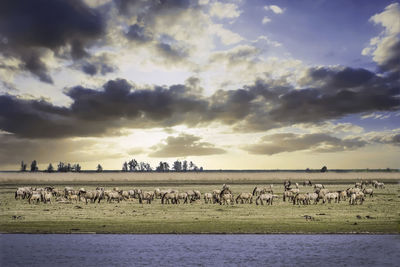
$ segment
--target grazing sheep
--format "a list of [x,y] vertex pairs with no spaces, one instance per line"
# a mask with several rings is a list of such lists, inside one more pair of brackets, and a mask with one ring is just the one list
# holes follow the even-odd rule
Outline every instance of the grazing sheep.
[[108,196],[107,202],[111,203],[112,200],[117,200],[119,204],[119,202],[124,199],[123,198],[118,192],[117,192],[110,192],[109,191]]
[[329,191],[328,189],[319,189],[319,188],[315,190],[315,193],[318,194],[318,200],[323,199],[326,194],[330,192]]
[[154,191],[154,195],[156,199],[161,199],[162,196],[161,191],[159,188],[156,188]]
[[344,202],[347,198],[347,191],[345,190],[341,190],[343,191],[338,191],[339,195],[339,201],[342,200],[344,200]]
[[294,195],[292,191],[284,191],[283,196],[283,201],[286,201],[287,198],[289,201],[292,201]]
[[221,198],[220,199],[221,190],[215,189],[214,191],[213,189],[212,196],[213,200],[213,204],[218,203],[219,203]]
[[85,191],[85,189],[81,188],[78,194],[79,200],[80,202],[82,199],[84,200],[87,205],[88,203],[88,199],[91,202],[95,202],[96,197],[97,193],[96,191]]
[[29,204],[32,204],[30,203],[36,201],[36,203],[39,203],[41,200],[41,194],[38,192],[34,191],[30,196],[28,200]]
[[44,193],[43,197],[44,203],[51,203],[52,194],[51,192],[47,192],[45,193]]
[[182,203],[186,204],[184,203],[188,203],[189,197],[188,193],[178,193],[176,201],[177,201],[177,204],[179,204],[181,199],[185,202]]
[[306,205],[308,204],[307,197],[307,195],[305,194],[301,194],[297,193],[293,198],[293,205],[297,204],[297,205],[301,204]]
[[24,199],[26,194],[25,190],[24,190],[20,188],[18,188],[15,193],[15,197],[16,201],[18,199]]
[[294,194],[292,195],[295,195],[299,193],[300,193],[300,189],[298,188],[291,188],[293,189],[288,190]]
[[334,200],[336,204],[337,203],[339,202],[339,194],[336,192],[330,192],[332,193],[328,193],[324,195],[323,199],[323,203],[326,203],[327,200],[330,204],[332,200]]
[[291,185],[291,181],[289,180],[285,180],[283,184],[285,189],[286,192],[290,187]]
[[364,200],[365,200],[364,193],[360,192],[355,193],[351,194],[349,202],[350,205],[354,205],[358,203],[356,202],[359,201],[360,205],[362,205]]
[[65,187],[64,190],[64,195],[67,197],[74,192],[74,191],[73,187]]
[[201,198],[201,192],[198,190],[194,190],[195,195],[194,200],[200,200]]
[[253,190],[252,194],[253,196],[257,196],[262,194],[269,193],[273,194],[273,185],[271,184],[267,187],[258,187],[256,186]]
[[151,204],[151,201],[154,200],[154,192],[149,191],[145,191],[140,194],[139,195],[139,203],[142,204],[143,204],[144,199],[145,200],[147,204]]
[[314,204],[317,204],[319,200],[318,195],[317,193],[309,193],[305,194],[307,195],[307,200],[308,204],[311,204],[311,201],[314,201]]
[[204,193],[204,198],[205,204],[212,203],[213,195],[210,193]]
[[162,196],[161,203],[162,204],[177,204],[177,194],[179,193],[166,193]]
[[75,200],[75,202],[78,202],[78,195],[69,195],[68,194],[67,199],[71,201]]
[[321,184],[315,184],[314,187],[314,189],[324,189],[324,186]]
[[260,201],[261,205],[264,205],[264,202],[265,200],[266,204],[271,205],[273,204],[273,200],[274,196],[273,194],[266,193],[268,194],[262,194],[256,198],[256,205],[260,205],[259,204]]
[[222,205],[228,204],[226,205],[230,204],[233,205],[234,203],[234,199],[232,194],[228,193],[221,195],[221,201],[219,203],[220,205],[224,204]]
[[238,204],[240,199],[240,201],[241,204],[247,203],[252,204],[253,200],[253,194],[249,193],[242,193],[238,195],[235,201],[236,201],[236,204]]
[[371,188],[365,188],[363,191],[364,195],[370,195],[368,196],[373,197],[373,189]]
[[131,197],[130,196],[128,191],[121,190],[120,193],[123,198],[123,199],[127,200]]
[[360,192],[361,192],[361,189],[359,188],[349,188],[345,191],[347,192],[347,196],[349,197],[353,194]]

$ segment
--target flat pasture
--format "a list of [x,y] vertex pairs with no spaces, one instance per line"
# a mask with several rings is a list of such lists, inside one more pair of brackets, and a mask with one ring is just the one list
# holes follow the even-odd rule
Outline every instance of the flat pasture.
[[[398,173],[315,173],[310,174],[302,173],[188,173],[182,174],[170,173],[160,174],[156,173],[136,174],[127,173],[75,174],[44,174],[14,173],[7,178],[7,172],[0,175],[0,233],[177,233],[181,234],[196,233],[331,233],[399,233],[400,211],[400,189]],[[115,186],[125,190],[136,188],[152,191],[156,188],[165,189],[171,188],[182,192],[195,189],[203,194],[222,187],[223,182],[229,184],[235,196],[241,192],[251,192],[255,186],[261,186],[273,183],[274,193],[279,196],[271,205],[241,204],[227,205],[205,204],[203,199],[189,204],[172,204],[162,205],[159,198],[150,204],[139,204],[136,199],[118,202],[86,203],[82,202],[62,203],[54,201],[50,204],[29,204],[27,200],[14,200],[14,193],[17,187],[31,185],[35,187],[50,185],[62,189],[66,186],[72,186],[77,189],[83,187],[89,190],[101,186],[111,189]],[[349,205],[348,200],[329,204],[294,205],[290,202],[283,202],[282,198],[283,188],[282,181],[287,179],[300,182],[306,179],[320,182],[331,191],[347,189],[360,179],[366,180],[373,179],[385,182],[385,189],[374,189],[374,197],[367,196],[363,205]],[[299,185],[300,192],[313,192],[313,187]],[[313,220],[306,220],[305,215],[311,216]]]

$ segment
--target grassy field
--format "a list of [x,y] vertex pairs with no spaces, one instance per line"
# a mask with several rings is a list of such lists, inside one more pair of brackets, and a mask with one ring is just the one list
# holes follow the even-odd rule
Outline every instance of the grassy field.
[[[400,184],[396,183],[387,184],[385,189],[375,189],[375,197],[367,198],[363,205],[350,206],[347,201],[339,203],[298,206],[287,202],[283,202],[281,196],[284,187],[280,184],[281,176],[274,185],[275,192],[281,197],[275,201],[273,206],[258,206],[254,204],[237,204],[228,206],[215,204],[206,204],[202,201],[190,204],[168,205],[161,205],[159,200],[154,201],[151,205],[139,204],[136,200],[117,203],[92,203],[86,204],[82,202],[65,204],[55,202],[51,204],[30,204],[25,200],[14,200],[15,189],[19,185],[8,182],[0,185],[0,232],[5,233],[161,233],[399,233],[400,210],[399,199]],[[182,192],[192,189],[197,189],[204,193],[221,187],[220,179],[200,181],[196,184],[191,180],[175,179],[170,183],[163,181],[162,186],[157,186],[161,183],[156,179],[151,179],[144,185],[139,187],[145,190],[152,190],[156,187],[177,189]],[[232,183],[231,187],[234,193],[245,192],[251,192],[255,185],[261,185],[253,181],[237,179],[242,183]],[[342,179],[337,175],[337,179],[324,182],[328,189],[336,190],[350,188],[350,178]],[[51,182],[58,188],[62,188],[66,185],[91,189],[96,188],[93,184],[94,180],[75,183],[57,183],[54,178]],[[130,189],[138,185],[119,180],[113,183],[123,189]],[[300,186],[301,192],[311,192],[313,188]],[[110,182],[97,182],[98,186],[105,184],[109,189],[113,186]],[[313,216],[315,220],[307,222],[303,215]],[[258,176],[256,181],[260,180]]]
[[360,180],[371,180],[376,179],[383,182],[396,183],[400,180],[400,172],[343,172],[339,173],[335,172],[318,173],[294,172],[194,172],[178,173],[174,172],[160,173],[147,173],[139,172],[125,173],[121,172],[99,173],[45,173],[39,172],[35,173],[7,172],[0,172],[0,184],[6,185],[21,184],[96,184],[116,184],[121,183],[143,185],[149,184],[150,185],[156,184],[161,185],[182,184],[219,184],[228,183],[233,184],[276,183],[280,183],[288,179],[299,182],[306,180],[310,180],[314,182],[335,183],[353,183]]

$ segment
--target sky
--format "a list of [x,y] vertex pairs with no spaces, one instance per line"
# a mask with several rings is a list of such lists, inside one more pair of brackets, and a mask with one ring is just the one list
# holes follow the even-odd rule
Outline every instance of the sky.
[[395,1],[303,0],[262,1],[238,0],[225,1],[201,0],[4,0],[0,2],[0,170],[17,170],[22,160],[28,163],[37,159],[40,170],[61,161],[80,164],[83,170],[94,170],[99,163],[106,169],[121,170],[123,162],[134,158],[156,167],[160,161],[189,160],[206,169],[299,169],[327,167],[331,169],[374,168],[400,168],[400,3]]

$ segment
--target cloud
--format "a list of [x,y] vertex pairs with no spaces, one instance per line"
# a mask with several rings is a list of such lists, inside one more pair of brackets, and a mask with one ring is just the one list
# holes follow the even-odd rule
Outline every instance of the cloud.
[[140,24],[135,23],[130,26],[125,34],[126,37],[130,40],[140,42],[147,42],[152,40],[153,38],[152,34],[144,27],[139,25]]
[[105,75],[109,73],[115,72],[118,68],[112,64],[112,55],[110,54],[104,53],[99,55],[94,55],[90,58],[82,60],[81,60],[75,64],[76,69],[80,69],[86,74],[92,76],[100,74],[104,76]]
[[368,143],[358,138],[346,138],[342,139],[321,133],[308,134],[280,133],[279,134],[267,135],[261,138],[259,142],[255,144],[245,146],[242,148],[252,154],[267,155],[272,155],[285,152],[290,152],[306,150],[314,152],[333,152],[353,150],[357,149],[366,145]]
[[232,45],[237,43],[243,40],[243,38],[238,34],[224,28],[222,24],[215,24],[209,27],[211,28],[209,29],[210,33],[214,34],[220,38],[221,42],[225,45]]
[[262,20],[262,24],[266,24],[272,20],[266,16],[264,16],[264,18]]
[[217,52],[213,53],[210,57],[210,62],[212,63],[216,62],[219,64],[225,62],[230,65],[236,65],[241,64],[245,62],[249,62],[255,59],[255,57],[259,55],[261,51],[257,48],[253,46],[247,45],[240,45],[231,49],[219,52]]
[[216,148],[213,144],[206,142],[200,142],[201,138],[193,135],[187,134],[181,134],[175,137],[171,136],[167,137],[163,142],[153,147],[155,151],[149,154],[150,157],[177,157],[196,156],[200,156],[220,154],[226,153],[224,149]]
[[211,5],[210,12],[211,16],[213,16],[219,18],[219,19],[230,18],[230,19],[239,17],[241,13],[242,12],[238,10],[238,6],[234,4],[230,3],[226,3],[216,2]]
[[[0,36],[3,41],[0,44],[0,53],[9,58],[16,58],[21,61],[20,70],[24,70],[28,71],[45,83],[53,83],[46,63],[44,59],[50,50],[54,55],[65,57],[65,50],[70,58],[74,59],[79,59],[90,55],[86,48],[89,47],[104,34],[106,25],[105,20],[97,10],[89,7],[85,4],[79,1],[64,1],[40,0],[36,1],[22,0],[5,0],[0,2]],[[60,54],[63,49],[63,55]]]
[[400,15],[400,3],[394,3],[387,6],[384,11],[371,17],[370,20],[372,22],[376,25],[381,25],[385,28],[379,35],[371,39],[369,46],[363,49],[362,55],[371,55],[373,59],[379,66],[383,71],[400,72],[400,21],[399,19]]
[[282,14],[284,11],[285,10],[276,5],[270,5],[268,6],[264,6],[264,9],[267,11],[271,10],[273,13],[278,14]]
[[125,154],[111,152],[108,150],[106,154],[102,149],[97,147],[97,142],[90,140],[52,139],[39,139],[35,140],[23,138],[19,138],[11,134],[0,134],[0,161],[2,165],[16,165],[22,160],[29,164],[33,160],[37,160],[39,164],[44,164],[53,163],[61,161],[74,163],[78,163],[94,161],[113,158],[118,158],[126,156]]
[[391,145],[400,146],[400,129],[398,128],[390,131],[386,130],[387,131],[377,132],[370,132],[365,135],[365,138],[369,140],[369,142],[373,143],[382,144],[387,144]]
[[[296,88],[285,79],[264,81],[260,80],[253,84],[234,90],[218,90],[210,96],[203,96],[196,80],[191,78],[187,83],[165,87],[157,86],[140,89],[123,79],[111,80],[105,83],[101,90],[76,86],[64,91],[71,100],[71,105],[67,107],[56,106],[42,99],[24,99],[9,95],[0,95],[0,129],[22,137],[37,138],[55,138],[79,136],[97,136],[110,134],[121,128],[141,128],[168,127],[179,125],[195,126],[208,125],[213,122],[229,125],[236,131],[253,132],[262,131],[302,123],[319,123],[327,120],[340,118],[353,114],[381,111],[395,111],[400,109],[400,88],[397,80],[386,77],[380,77],[361,69],[337,68],[311,69],[305,72],[303,79],[306,88]],[[226,57],[234,64],[244,56],[255,52],[244,47],[240,47]]]
[[116,129],[125,127],[142,128],[170,126],[184,123],[189,125],[202,121],[201,114],[206,110],[207,102],[200,98],[196,99],[197,89],[192,92],[192,88],[182,85],[171,86],[170,88],[158,87],[151,89],[138,89],[131,91],[132,85],[125,80],[112,80],[103,85],[103,91],[77,86],[67,90],[66,94],[72,99],[71,107],[58,107],[44,100],[28,100],[9,95],[0,95],[0,129],[13,133],[21,137],[38,138],[58,138],[74,136],[97,136],[112,132]]

